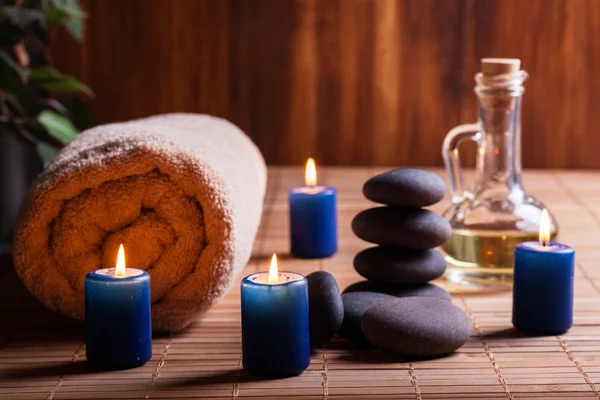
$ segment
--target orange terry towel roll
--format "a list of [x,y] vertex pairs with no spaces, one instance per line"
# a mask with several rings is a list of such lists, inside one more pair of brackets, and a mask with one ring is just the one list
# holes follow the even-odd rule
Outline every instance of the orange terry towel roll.
[[85,131],[63,150],[35,182],[22,206],[15,237],[14,258],[18,274],[32,293],[47,307],[79,320],[84,319],[84,277],[91,270],[114,267],[119,244],[123,243],[127,250],[127,266],[147,270],[151,277],[153,327],[155,331],[179,331],[218,301],[247,263],[260,220],[266,184],[266,166],[258,149],[239,128],[225,120],[205,115],[185,114],[169,114],[123,123],[104,125]]

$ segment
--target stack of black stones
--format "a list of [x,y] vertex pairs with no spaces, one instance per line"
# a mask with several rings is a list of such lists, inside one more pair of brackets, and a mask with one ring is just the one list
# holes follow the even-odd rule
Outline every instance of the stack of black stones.
[[364,184],[363,193],[367,199],[385,205],[366,210],[358,214],[352,222],[352,229],[359,238],[378,245],[364,250],[355,257],[354,266],[358,273],[368,279],[349,286],[340,297],[335,279],[325,271],[308,275],[312,346],[321,346],[336,333],[358,345],[371,345],[409,357],[429,357],[447,354],[461,347],[468,339],[470,332],[470,321],[465,312],[451,302],[451,296],[444,289],[429,282],[443,275],[446,267],[444,256],[434,248],[446,242],[450,237],[451,229],[446,219],[440,215],[423,208],[437,203],[444,197],[445,185],[441,178],[431,172],[415,169],[398,169],[375,176]]

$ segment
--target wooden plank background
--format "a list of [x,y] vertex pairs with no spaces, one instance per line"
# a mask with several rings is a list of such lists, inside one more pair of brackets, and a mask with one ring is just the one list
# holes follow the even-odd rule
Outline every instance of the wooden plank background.
[[[154,0],[88,0],[89,22],[85,44],[80,47],[63,35],[54,38],[56,65],[79,76],[97,92],[96,113],[103,123],[174,111],[205,112],[228,118],[249,133],[264,153],[267,162],[274,164],[300,163],[312,155],[322,164],[355,165],[441,165],[440,147],[444,136],[453,126],[475,120],[474,76],[481,56],[519,57],[531,77],[526,86],[523,120],[523,160],[525,167],[600,168],[600,136],[595,132],[600,120],[600,0]],[[466,162],[473,163],[473,148],[465,157]]]

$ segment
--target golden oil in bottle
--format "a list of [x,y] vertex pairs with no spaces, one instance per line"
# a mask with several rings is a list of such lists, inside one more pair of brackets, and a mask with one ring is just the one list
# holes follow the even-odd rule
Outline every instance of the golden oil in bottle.
[[[538,233],[511,231],[477,230],[465,229],[453,229],[450,240],[443,247],[449,267],[447,272],[448,278],[453,282],[471,285],[511,285],[512,281],[514,257],[514,248],[520,243],[528,241],[538,241]],[[556,230],[550,233],[553,240],[556,236]]]

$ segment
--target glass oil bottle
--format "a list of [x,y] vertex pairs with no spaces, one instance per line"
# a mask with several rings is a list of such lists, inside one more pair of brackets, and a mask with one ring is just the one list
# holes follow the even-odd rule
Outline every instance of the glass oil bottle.
[[[443,247],[448,265],[446,276],[450,281],[462,285],[491,289],[511,288],[512,283],[514,246],[524,241],[538,241],[539,223],[544,204],[525,193],[521,178],[521,102],[524,91],[523,83],[528,77],[527,73],[520,69],[520,59],[493,59],[482,59],[481,72],[475,76],[476,84],[475,92],[478,97],[478,123],[458,126],[450,131],[445,138],[442,152],[453,196],[452,204],[444,214],[452,226],[451,240]],[[474,183],[470,189],[465,187],[460,165],[458,149],[460,143],[465,140],[475,141],[477,145],[476,165]],[[558,231],[557,223],[551,214],[551,237],[555,237]]]

